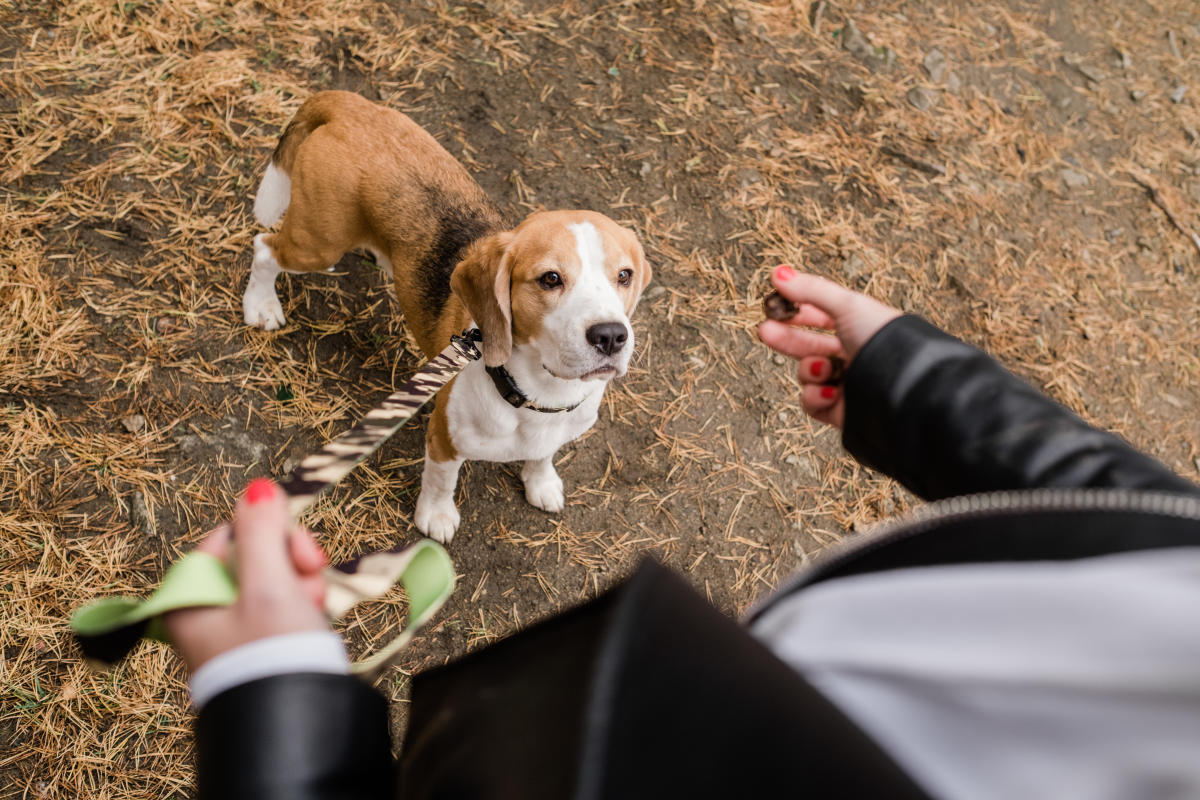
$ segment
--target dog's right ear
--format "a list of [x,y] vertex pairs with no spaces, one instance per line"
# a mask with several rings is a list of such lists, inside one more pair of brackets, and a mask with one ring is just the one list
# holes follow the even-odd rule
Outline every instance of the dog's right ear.
[[512,346],[511,290],[511,271],[508,247],[514,237],[512,232],[501,232],[476,241],[468,249],[464,258],[453,270],[450,281],[451,288],[464,304],[483,334],[482,350],[485,366],[500,366],[510,358]]

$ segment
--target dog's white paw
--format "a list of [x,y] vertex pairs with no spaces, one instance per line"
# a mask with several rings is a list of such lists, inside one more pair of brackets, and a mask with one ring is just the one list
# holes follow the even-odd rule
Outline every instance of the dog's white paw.
[[434,502],[422,503],[419,498],[414,515],[414,522],[420,532],[440,543],[447,544],[451,541],[461,521],[460,515],[452,501],[447,503],[438,503]]
[[564,493],[562,480],[554,471],[526,477],[524,481],[526,498],[530,504],[545,511],[554,513],[561,512],[564,507]]
[[273,288],[269,286],[265,287],[255,282],[252,277],[243,299],[244,320],[247,325],[261,328],[268,331],[276,330],[286,325],[286,318],[280,302]]

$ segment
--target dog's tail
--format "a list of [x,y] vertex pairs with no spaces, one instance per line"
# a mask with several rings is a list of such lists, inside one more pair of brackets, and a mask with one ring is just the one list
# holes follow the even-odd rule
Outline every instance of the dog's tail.
[[255,218],[265,227],[273,227],[282,217],[290,203],[291,173],[300,146],[314,130],[329,121],[342,93],[338,92],[323,92],[312,96],[303,104],[286,127],[268,164],[257,193],[254,205]]

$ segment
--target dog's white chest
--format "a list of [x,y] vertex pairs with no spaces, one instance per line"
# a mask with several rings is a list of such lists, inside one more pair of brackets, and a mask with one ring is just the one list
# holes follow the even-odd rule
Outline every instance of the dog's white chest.
[[502,399],[480,363],[476,362],[463,371],[452,387],[447,410],[451,439],[460,459],[496,461],[524,461],[548,458],[562,445],[586,432],[595,422],[605,385],[597,380],[593,390],[576,409],[568,412],[548,413],[513,407]]

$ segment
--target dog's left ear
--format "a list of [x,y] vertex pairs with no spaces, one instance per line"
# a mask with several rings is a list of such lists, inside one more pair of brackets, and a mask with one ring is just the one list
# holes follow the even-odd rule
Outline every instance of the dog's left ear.
[[508,247],[514,237],[512,232],[502,232],[480,239],[471,245],[462,261],[455,267],[450,279],[451,289],[462,301],[483,334],[482,351],[486,366],[500,366],[510,358],[512,345],[511,290],[511,271]]
[[643,248],[636,234],[631,230],[624,228],[631,242],[631,248],[634,254],[634,268],[635,290],[631,295],[631,299],[627,303],[626,314],[632,315],[645,289],[651,281],[652,275],[652,270],[645,256]]

